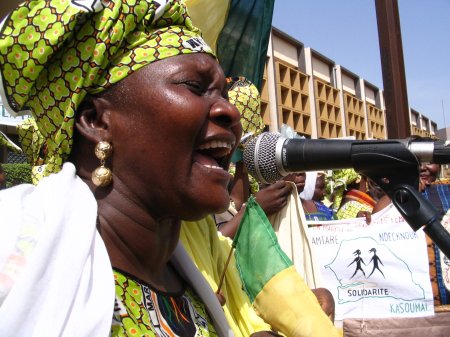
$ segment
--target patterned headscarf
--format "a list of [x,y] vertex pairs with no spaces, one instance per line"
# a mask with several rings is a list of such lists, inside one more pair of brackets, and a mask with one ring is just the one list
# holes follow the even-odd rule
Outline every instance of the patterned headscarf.
[[359,182],[361,178],[360,174],[353,169],[341,169],[339,170],[333,170],[331,175],[327,175],[327,197],[331,200],[333,200],[332,208],[337,211],[341,204],[344,194],[347,189],[347,185]]
[[254,84],[244,77],[237,77],[233,78],[227,78],[228,86],[228,91],[229,101],[237,107],[241,117],[240,119],[244,135],[247,133],[251,133],[255,136],[261,133],[264,128],[263,120],[260,114],[260,95],[258,90]]
[[[243,131],[243,135],[250,134],[254,137],[260,134],[264,128],[264,123],[260,113],[260,95],[258,90],[254,84],[244,77],[229,77],[227,80],[229,101],[237,108],[240,113],[240,120]],[[251,192],[254,195],[259,189],[259,185],[257,181],[253,176],[249,175],[249,181]],[[235,162],[242,160],[242,153],[243,147],[242,143],[236,150],[231,161]],[[230,173],[234,176],[234,167],[230,166]],[[248,141],[249,137],[244,139]]]
[[45,175],[59,170],[71,151],[75,112],[86,95],[100,93],[113,84],[118,82],[149,63],[176,55],[202,52],[213,54],[212,50],[203,40],[198,29],[193,26],[182,0],[130,0],[126,1],[118,0],[31,0],[21,5],[11,13],[4,23],[0,35],[0,54],[1,74],[0,93],[6,108],[13,114],[32,114],[34,120],[24,125],[27,130],[38,131],[42,136],[27,137],[39,143],[32,143],[33,157],[32,165],[42,165],[39,173]]

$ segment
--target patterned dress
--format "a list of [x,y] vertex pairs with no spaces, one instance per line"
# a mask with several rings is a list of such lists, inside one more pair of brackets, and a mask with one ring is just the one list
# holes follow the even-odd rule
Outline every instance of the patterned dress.
[[211,319],[206,311],[205,306],[191,288],[187,287],[179,293],[175,294],[164,293],[156,291],[144,282],[115,268],[114,273],[116,293],[115,305],[111,330],[111,336],[167,337],[184,336],[201,337],[216,337],[217,335]]
[[314,203],[317,209],[317,212],[311,213],[305,212],[305,216],[306,220],[311,221],[324,221],[335,220],[335,216],[332,209],[328,207],[324,204],[321,202],[314,201]]
[[349,219],[357,217],[358,212],[363,211],[372,212],[373,209],[376,203],[374,199],[367,194],[359,190],[353,189],[348,191],[345,195],[343,200],[342,205],[339,209],[336,214],[338,219]]

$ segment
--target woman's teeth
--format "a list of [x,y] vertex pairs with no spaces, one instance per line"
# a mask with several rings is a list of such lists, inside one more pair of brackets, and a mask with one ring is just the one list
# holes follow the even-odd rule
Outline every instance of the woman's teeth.
[[202,166],[208,167],[206,168],[217,169],[223,170],[224,169],[220,167],[215,165],[210,165],[205,164]]
[[233,146],[233,144],[223,141],[214,140],[200,145],[198,148],[200,150],[212,149],[221,148],[229,150],[227,152],[228,155],[230,153]]

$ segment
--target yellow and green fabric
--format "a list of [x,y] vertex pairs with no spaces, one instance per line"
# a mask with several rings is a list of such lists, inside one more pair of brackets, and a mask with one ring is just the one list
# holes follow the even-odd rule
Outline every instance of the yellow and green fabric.
[[[260,95],[258,90],[254,84],[246,78],[242,76],[238,77],[227,77],[229,101],[237,108],[240,113],[240,120],[242,127],[244,136],[250,134],[253,138],[263,132],[265,126],[260,113]],[[244,145],[240,144],[233,154],[232,163],[235,163],[243,160],[243,153]],[[249,175],[249,181],[251,193],[256,193],[259,189],[259,185],[257,180],[253,176]],[[229,171],[234,177],[235,167],[231,166]],[[246,138],[247,142],[250,138]]]
[[[227,76],[246,76],[260,89],[272,17],[274,0],[252,1],[231,0],[223,1],[190,0],[136,1],[103,1],[89,0],[81,2],[50,0],[32,0],[24,3],[11,13],[3,23],[0,38],[0,53],[1,71],[0,92],[5,106],[12,115],[32,115],[35,121],[25,123],[21,136],[41,140],[33,143],[33,174],[35,183],[40,177],[58,171],[70,153],[75,112],[86,94],[96,94],[149,63],[164,58],[185,53],[204,52],[212,54],[216,51]],[[212,44],[212,49],[203,40],[193,22],[204,28],[205,39]],[[41,134],[37,136],[24,135],[32,130]],[[93,18],[96,25],[90,25],[87,17]],[[193,21],[186,9],[186,5],[192,13]],[[31,129],[30,123],[37,126]]]
[[1,78],[0,90],[5,106],[11,114],[31,114],[37,127],[32,131],[40,133],[44,141],[39,148],[33,148],[35,161],[31,164],[45,176],[59,170],[71,151],[75,112],[87,94],[96,94],[148,64],[161,59],[182,54],[202,52],[213,54],[212,50],[201,37],[200,32],[193,24],[182,1],[175,0],[157,1],[103,1],[89,0],[80,2],[53,0],[32,0],[22,4],[7,17],[3,24],[0,37],[0,48]]
[[356,189],[352,189],[345,193],[341,206],[338,210],[336,214],[338,219],[349,219],[356,218],[360,211],[371,212],[373,209],[376,203],[374,199],[366,193]]
[[354,169],[340,169],[338,170],[333,170],[326,174],[326,191],[328,200],[332,200],[332,205],[330,206],[336,213],[339,208],[343,200],[344,194],[347,189],[347,185],[360,181],[361,177]]
[[314,295],[294,267],[292,262],[282,250],[272,227],[264,212],[254,199],[250,197],[238,230],[233,241],[236,263],[244,288],[250,299],[255,310],[265,321],[270,323],[273,328],[289,337],[338,336],[341,335],[323,311]]
[[272,22],[274,4],[275,0],[184,0],[195,25],[200,28],[205,39],[214,50],[227,77],[236,77],[243,76],[253,83],[260,92],[262,88],[262,82]]
[[240,119],[244,135],[250,133],[254,136],[259,135],[264,129],[264,124],[260,112],[260,95],[258,90],[254,84],[246,78],[242,76],[238,77],[227,77],[229,101],[237,108],[240,113]]
[[187,252],[214,292],[217,291],[224,268],[226,268],[224,282],[221,288],[221,292],[226,300],[223,310],[227,320],[236,337],[248,337],[253,333],[259,331],[266,331],[271,329],[269,325],[263,321],[263,319],[256,314],[247,295],[242,288],[242,282],[236,267],[233,255],[227,268],[226,261],[231,249],[231,241],[229,238],[219,235],[213,218],[209,216],[199,221],[183,221],[181,228],[180,239]]

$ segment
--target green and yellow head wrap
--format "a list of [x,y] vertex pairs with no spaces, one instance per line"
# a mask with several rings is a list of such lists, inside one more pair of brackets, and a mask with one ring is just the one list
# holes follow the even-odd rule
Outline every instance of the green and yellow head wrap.
[[326,178],[326,186],[327,198],[332,199],[333,203],[332,208],[336,210],[340,207],[344,194],[347,189],[347,185],[349,185],[360,181],[361,177],[354,169],[341,169],[339,170],[333,170]]
[[[244,136],[249,133],[253,137],[257,136],[263,131],[265,126],[262,118],[260,114],[260,95],[258,90],[254,84],[244,77],[233,77],[227,78],[228,86],[228,91],[229,101],[237,108],[240,113],[240,120]],[[251,193],[255,193],[260,189],[257,181],[253,176],[249,175],[249,180]],[[242,161],[242,148],[241,146],[236,149],[232,159],[233,162]],[[233,175],[235,174],[233,165],[230,169],[230,173]]]
[[201,52],[213,54],[211,48],[204,42],[198,29],[193,26],[182,0],[141,1],[137,0],[87,0],[83,1],[63,0],[31,0],[21,5],[6,18],[1,29],[0,42],[1,84],[0,90],[5,106],[12,114],[31,114],[35,120],[25,124],[25,129],[39,132],[40,136],[26,137],[21,139],[38,142],[26,145],[33,152],[31,165],[42,165],[39,172],[44,175],[58,171],[70,154],[71,148],[75,113],[86,95],[99,93],[146,65],[155,61],[177,55]]
[[264,128],[263,120],[260,114],[260,95],[258,90],[254,84],[244,77],[237,77],[233,78],[227,78],[228,86],[228,91],[229,101],[236,106],[241,116],[240,120],[242,125],[243,134],[250,133],[255,136],[261,133]]

